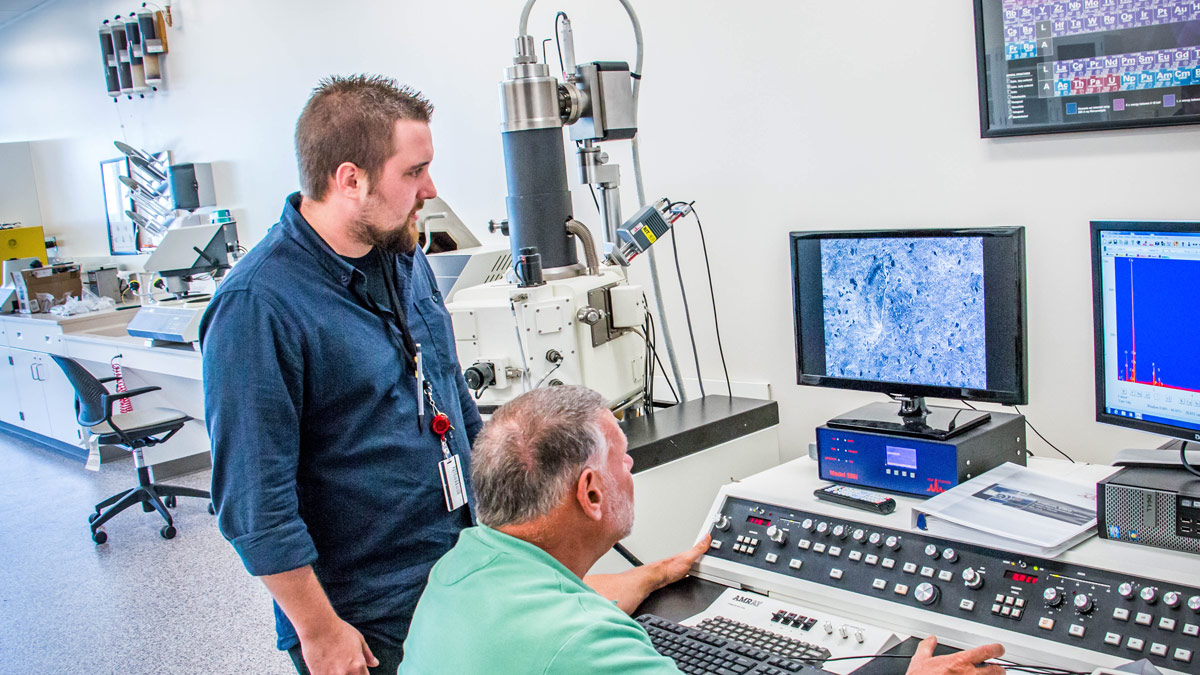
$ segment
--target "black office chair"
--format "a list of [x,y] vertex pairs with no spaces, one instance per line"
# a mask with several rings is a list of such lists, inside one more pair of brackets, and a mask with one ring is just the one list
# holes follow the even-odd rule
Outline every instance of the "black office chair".
[[[77,422],[93,431],[99,444],[123,446],[133,454],[138,476],[138,486],[109,497],[95,506],[95,512],[88,517],[94,542],[101,545],[107,541],[107,534],[100,529],[110,518],[139,502],[145,512],[158,511],[167,523],[159,531],[163,538],[170,539],[177,535],[169,509],[175,507],[179,496],[211,499],[210,493],[197,489],[151,482],[148,468],[144,463],[142,448],[155,446],[168,440],[193,418],[177,410],[166,408],[151,408],[113,415],[113,404],[118,401],[161,389],[154,385],[111,394],[104,385],[116,377],[97,378],[73,359],[51,355],[76,390]],[[215,513],[211,501],[208,506],[209,513]]]

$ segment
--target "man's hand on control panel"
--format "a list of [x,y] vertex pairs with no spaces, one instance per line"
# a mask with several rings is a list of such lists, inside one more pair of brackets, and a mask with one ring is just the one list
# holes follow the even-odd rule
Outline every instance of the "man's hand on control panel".
[[929,636],[919,644],[911,660],[906,675],[1004,675],[1004,670],[1000,665],[992,664],[979,665],[1004,654],[1004,647],[999,644],[989,644],[972,649],[939,656],[932,656],[937,644],[937,637]]

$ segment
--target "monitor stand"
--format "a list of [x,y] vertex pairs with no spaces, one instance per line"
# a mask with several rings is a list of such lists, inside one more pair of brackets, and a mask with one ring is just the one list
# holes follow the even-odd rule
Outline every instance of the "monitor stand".
[[898,412],[894,404],[874,403],[854,410],[841,417],[829,420],[826,424],[830,427],[863,430],[873,432],[939,440],[945,440],[985,423],[991,418],[990,413],[963,408],[926,406],[924,397],[896,397],[901,403]]

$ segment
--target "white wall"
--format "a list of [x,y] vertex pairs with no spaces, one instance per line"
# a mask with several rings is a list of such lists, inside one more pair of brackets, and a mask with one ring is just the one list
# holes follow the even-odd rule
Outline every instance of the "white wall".
[[30,143],[0,143],[0,223],[19,223],[27,227],[38,227],[42,222],[36,184],[34,177]]
[[[840,3],[771,0],[740,9],[727,1],[635,1],[647,38],[640,130],[648,196],[696,199],[708,236],[730,374],[735,380],[769,382],[783,412],[784,454],[799,455],[819,422],[877,397],[795,386],[787,233],[794,229],[1021,224],[1028,228],[1031,404],[1024,410],[1043,433],[1080,459],[1105,460],[1119,447],[1156,445],[1156,438],[1093,423],[1090,275],[1087,223],[1096,218],[1197,219],[1194,187],[1200,130],[1194,127],[987,140],[979,139],[972,8],[964,1]],[[96,0],[61,0],[0,31],[0,142],[31,140],[46,227],[73,256],[106,254],[98,162],[115,154],[111,140],[173,151],[176,161],[214,161],[219,200],[234,209],[244,241],[255,242],[278,217],[283,197],[297,186],[291,143],[294,120],[315,82],[325,74],[364,71],[389,74],[423,89],[437,106],[433,127],[438,156],[433,168],[442,195],[477,233],[505,212],[497,84],[510,60],[520,1],[418,2],[370,0],[352,5],[304,0],[177,0],[180,28],[169,31],[168,90],[149,100],[111,102],[104,96],[95,29],[101,19],[139,4]],[[633,60],[632,34],[617,2],[543,2],[530,15],[534,35],[549,38],[555,10],[571,13],[580,60]],[[719,374],[696,232],[688,220],[677,232],[706,379]],[[681,363],[691,363],[667,245],[658,247]],[[608,149],[623,170],[626,211],[635,208],[629,151],[614,142]],[[595,227],[598,220],[586,191],[575,187],[576,213]],[[1038,454],[1053,454],[1034,438],[1029,445]]]

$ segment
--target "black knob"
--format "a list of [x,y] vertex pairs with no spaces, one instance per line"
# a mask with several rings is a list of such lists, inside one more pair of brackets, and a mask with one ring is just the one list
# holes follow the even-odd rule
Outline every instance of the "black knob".
[[1095,607],[1092,599],[1088,594],[1080,593],[1074,597],[1073,603],[1077,611],[1081,614],[1087,614],[1093,611]]
[[1045,590],[1043,594],[1043,599],[1047,607],[1057,607],[1061,605],[1064,599],[1061,591],[1054,587],[1050,587]]
[[1156,604],[1158,597],[1158,592],[1156,588],[1147,586],[1143,588],[1140,593],[1140,596],[1147,604],[1152,605]]
[[939,591],[938,587],[927,582],[923,582],[918,585],[914,591],[914,597],[920,602],[925,605],[930,605],[936,602],[939,596]]

